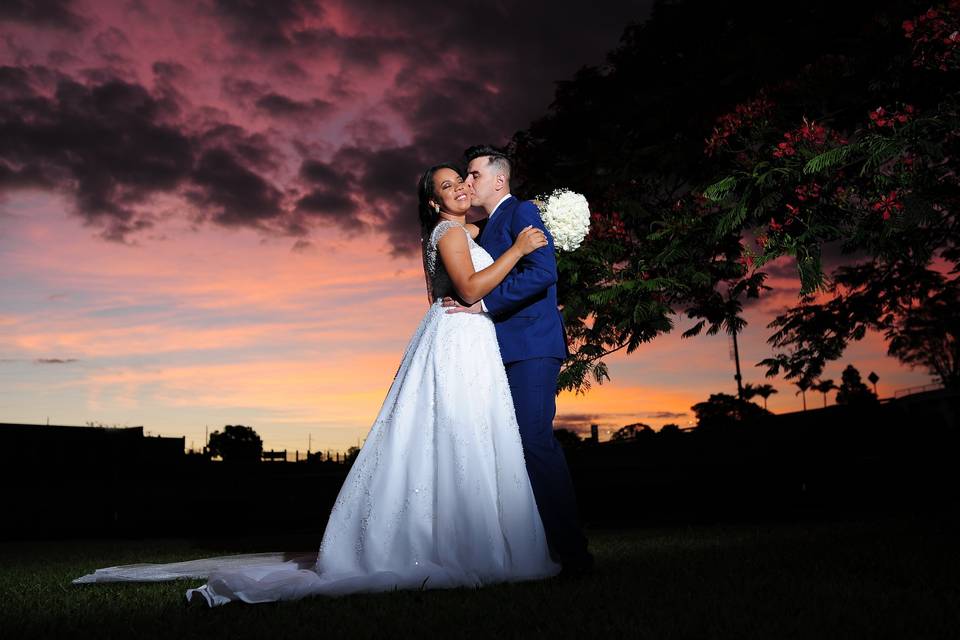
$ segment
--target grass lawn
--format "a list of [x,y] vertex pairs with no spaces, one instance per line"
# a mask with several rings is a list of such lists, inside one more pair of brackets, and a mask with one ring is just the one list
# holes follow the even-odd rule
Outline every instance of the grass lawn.
[[339,637],[349,636],[488,637],[498,636],[700,638],[960,638],[960,563],[956,518],[902,517],[831,523],[687,526],[587,531],[598,562],[595,572],[587,577],[444,591],[400,592],[253,605],[237,603],[214,609],[185,607],[184,590],[204,581],[72,585],[69,581],[98,567],[139,562],[164,562],[240,552],[311,549],[320,537],[234,540],[217,544],[179,539],[0,542],[0,634],[3,638],[96,636],[100,638]]

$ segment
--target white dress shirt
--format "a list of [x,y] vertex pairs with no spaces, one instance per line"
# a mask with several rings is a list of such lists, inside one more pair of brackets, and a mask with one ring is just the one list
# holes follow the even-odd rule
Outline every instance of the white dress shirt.
[[503,203],[507,199],[512,196],[508,193],[500,199],[488,217],[488,223],[492,218],[496,211]]

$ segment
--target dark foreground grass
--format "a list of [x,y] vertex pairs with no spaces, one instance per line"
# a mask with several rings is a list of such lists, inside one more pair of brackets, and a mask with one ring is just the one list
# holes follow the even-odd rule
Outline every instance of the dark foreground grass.
[[960,638],[960,558],[954,518],[904,517],[851,522],[807,524],[721,525],[588,532],[598,561],[595,572],[587,577],[444,591],[398,592],[253,605],[233,604],[214,609],[185,607],[184,590],[203,581],[138,584],[72,585],[69,581],[98,567],[139,562],[164,562],[237,552],[311,548],[310,539],[236,540],[214,545],[187,540],[131,540],[0,543],[0,634],[3,638],[46,637],[152,638],[379,637],[513,637],[517,636],[695,638]]

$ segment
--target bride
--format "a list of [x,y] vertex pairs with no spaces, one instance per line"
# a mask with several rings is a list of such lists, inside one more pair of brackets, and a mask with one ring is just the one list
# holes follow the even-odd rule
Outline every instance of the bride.
[[542,524],[526,470],[517,422],[493,324],[488,314],[446,313],[441,298],[456,294],[469,304],[488,294],[523,256],[548,244],[543,232],[530,226],[521,233],[509,251],[495,261],[474,240],[479,230],[464,220],[471,203],[470,189],[456,167],[445,163],[429,168],[419,180],[420,221],[423,229],[424,267],[432,303],[408,344],[399,369],[364,444],[346,478],[329,517],[318,554],[299,558],[273,553],[215,557],[177,563],[127,565],[104,568],[72,582],[153,581],[192,577],[208,579],[205,585],[186,591],[187,601],[200,597],[211,607],[239,600],[252,603],[398,589],[447,588],[543,578],[558,574],[561,567],[551,559]]

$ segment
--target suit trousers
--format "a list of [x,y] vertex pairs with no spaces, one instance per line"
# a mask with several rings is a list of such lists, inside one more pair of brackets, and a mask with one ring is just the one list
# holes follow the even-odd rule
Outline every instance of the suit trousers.
[[553,421],[556,410],[556,386],[562,360],[554,357],[544,357],[504,363],[514,403],[528,473],[551,553],[557,562],[577,562],[587,554],[587,541],[580,528],[573,484],[563,450],[553,433]]

